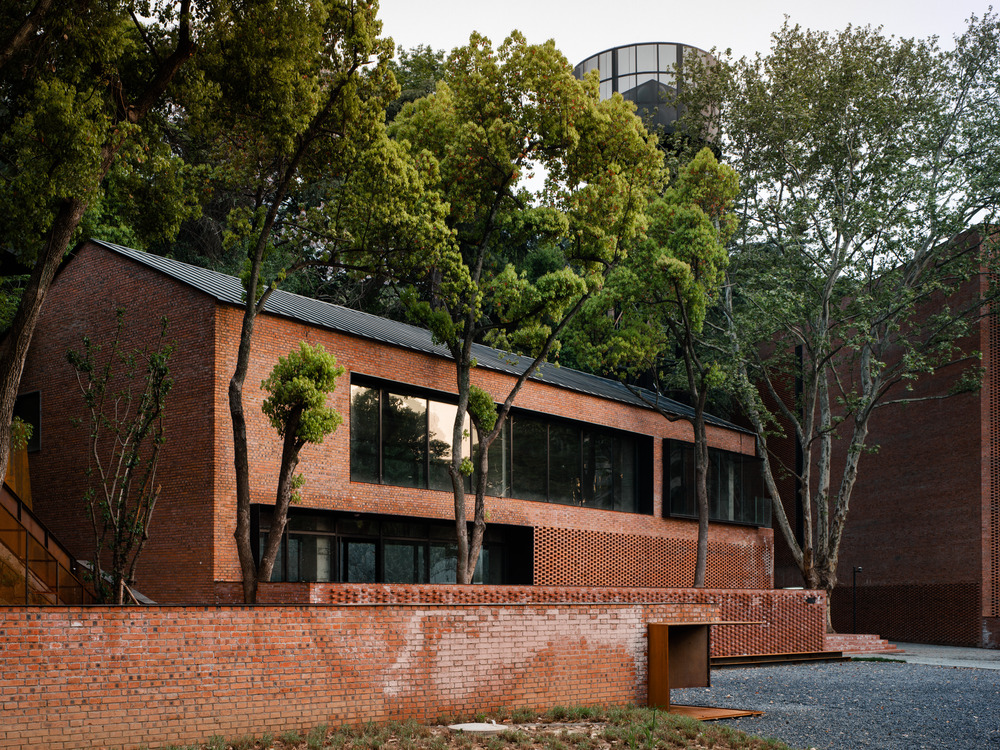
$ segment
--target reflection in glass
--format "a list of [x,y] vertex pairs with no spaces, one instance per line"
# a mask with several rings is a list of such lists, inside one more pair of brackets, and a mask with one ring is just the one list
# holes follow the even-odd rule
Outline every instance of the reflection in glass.
[[508,419],[504,424],[499,435],[490,446],[488,457],[487,482],[487,493],[492,496],[501,497],[509,497],[511,492],[510,473],[510,422]]
[[614,510],[614,464],[613,439],[611,434],[588,431],[583,432],[583,463],[584,467],[583,484],[583,503],[591,507],[608,510]]
[[546,502],[548,491],[547,487],[548,471],[547,461],[548,453],[547,424],[540,420],[519,416],[513,421],[512,430],[512,493],[515,498]]
[[382,444],[383,482],[397,486],[426,487],[427,424],[426,399],[385,392],[383,400],[382,421]]
[[621,76],[628,74],[634,73],[636,69],[635,64],[635,46],[618,48],[617,52],[618,60],[618,75]]
[[313,581],[328,582],[333,580],[333,552],[332,537],[320,535],[298,535],[288,534],[288,574],[285,580],[292,581]]
[[456,405],[430,401],[428,405],[428,448],[430,460],[429,488],[434,489],[448,491],[452,490],[451,478],[448,470],[452,459],[452,435],[457,409]]
[[647,45],[640,45],[636,47],[636,72],[651,71],[657,71],[657,45],[649,44]]
[[[764,526],[770,526],[770,500],[765,496],[760,459],[710,447],[709,456],[708,487],[710,520],[743,523]],[[666,479],[668,511],[671,515],[697,517],[697,510],[694,471],[694,450],[690,443],[668,440],[663,448],[670,454]]]
[[659,65],[658,69],[661,71],[671,71],[676,69],[678,48],[677,45],[669,44],[659,44]]
[[352,481],[379,482],[379,462],[378,458],[379,440],[378,434],[379,418],[379,390],[353,385],[351,390],[350,439],[350,464]]
[[342,581],[352,583],[372,583],[376,581],[376,545],[375,541],[343,540],[343,568]]
[[549,501],[566,504],[578,504],[581,500],[580,475],[581,459],[580,430],[574,426],[556,423],[549,425]]
[[600,54],[600,58],[598,66],[600,71],[601,79],[609,79],[613,74],[611,58],[612,53],[609,51]]
[[638,500],[638,481],[637,448],[634,437],[621,435],[615,438],[615,457],[616,479],[615,485],[616,505],[616,510],[631,512],[637,512]]
[[383,580],[387,583],[418,583],[423,582],[425,573],[425,545],[417,543],[395,542],[385,542],[383,556]]

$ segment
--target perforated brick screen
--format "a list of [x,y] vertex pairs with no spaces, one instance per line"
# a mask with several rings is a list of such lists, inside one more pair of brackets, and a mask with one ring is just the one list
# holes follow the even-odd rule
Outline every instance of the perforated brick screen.
[[[549,528],[535,528],[535,584],[550,586],[609,586],[682,587],[691,585],[696,556],[696,540],[675,537],[645,536],[591,530]],[[710,539],[706,579],[706,586],[733,589],[765,589],[771,586],[771,551],[766,544],[715,542]]]

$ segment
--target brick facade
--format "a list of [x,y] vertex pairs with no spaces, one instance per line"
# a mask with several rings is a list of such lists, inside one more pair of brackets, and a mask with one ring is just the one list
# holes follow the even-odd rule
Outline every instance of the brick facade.
[[[644,703],[646,688],[645,630],[647,622],[726,619],[769,620],[788,640],[780,643],[782,651],[822,649],[823,595],[812,592],[731,592],[708,590],[607,590],[483,587],[338,587],[336,593],[354,602],[325,606],[78,608],[0,608],[0,748],[43,747],[51,748],[150,747],[203,742],[214,734],[231,738],[323,725],[411,718],[422,720],[501,708]],[[755,647],[774,648],[766,626],[744,625],[713,628],[713,654],[753,652]]]
[[[158,479],[163,489],[137,575],[137,588],[160,603],[213,603],[241,577],[232,535],[235,527],[235,492],[227,385],[234,368],[242,311],[102,246],[87,242],[61,271],[45,304],[20,392],[41,391],[41,450],[30,457],[36,512],[77,557],[88,559],[94,544],[80,504],[86,455],[80,432],[71,426],[68,417],[82,413],[82,402],[64,353],[79,346],[83,335],[105,341],[113,329],[115,308],[126,308],[128,346],[150,342],[164,314],[177,345],[171,368],[176,384],[168,402],[165,448]],[[535,584],[605,586],[684,586],[693,576],[696,521],[663,518],[663,438],[691,440],[691,426],[683,421],[669,422],[652,411],[535,381],[528,383],[515,403],[519,408],[653,437],[653,515],[645,515],[492,497],[486,500],[491,523],[533,527],[535,531],[534,576]],[[446,520],[454,517],[451,493],[349,481],[350,374],[364,375],[453,394],[454,368],[448,360],[272,315],[261,315],[256,324],[252,362],[245,389],[253,502],[273,504],[280,453],[280,440],[260,411],[262,396],[258,386],[278,360],[302,340],[323,345],[347,371],[330,401],[346,420],[323,444],[304,448],[300,468],[307,478],[300,507],[344,512],[395,515]],[[712,524],[707,576],[710,585],[741,588],[769,588],[773,585],[772,530]],[[753,454],[753,437],[736,430],[709,427],[713,447]],[[475,382],[500,399],[512,381],[507,375],[481,367],[475,371]]]

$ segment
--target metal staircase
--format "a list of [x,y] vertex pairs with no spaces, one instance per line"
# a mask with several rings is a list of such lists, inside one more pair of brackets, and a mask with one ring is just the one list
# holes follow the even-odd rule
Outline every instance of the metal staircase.
[[80,580],[76,560],[51,534],[45,526],[15,493],[5,481],[0,492],[0,605],[71,605],[95,603],[96,599],[90,589]]

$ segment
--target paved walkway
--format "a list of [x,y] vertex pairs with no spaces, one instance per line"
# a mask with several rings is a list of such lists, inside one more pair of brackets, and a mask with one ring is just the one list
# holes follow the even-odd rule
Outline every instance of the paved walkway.
[[887,658],[903,660],[909,663],[951,667],[959,667],[1000,670],[1000,649],[982,649],[978,648],[945,646],[899,642],[892,642],[895,646],[906,653],[896,654],[886,654]]

